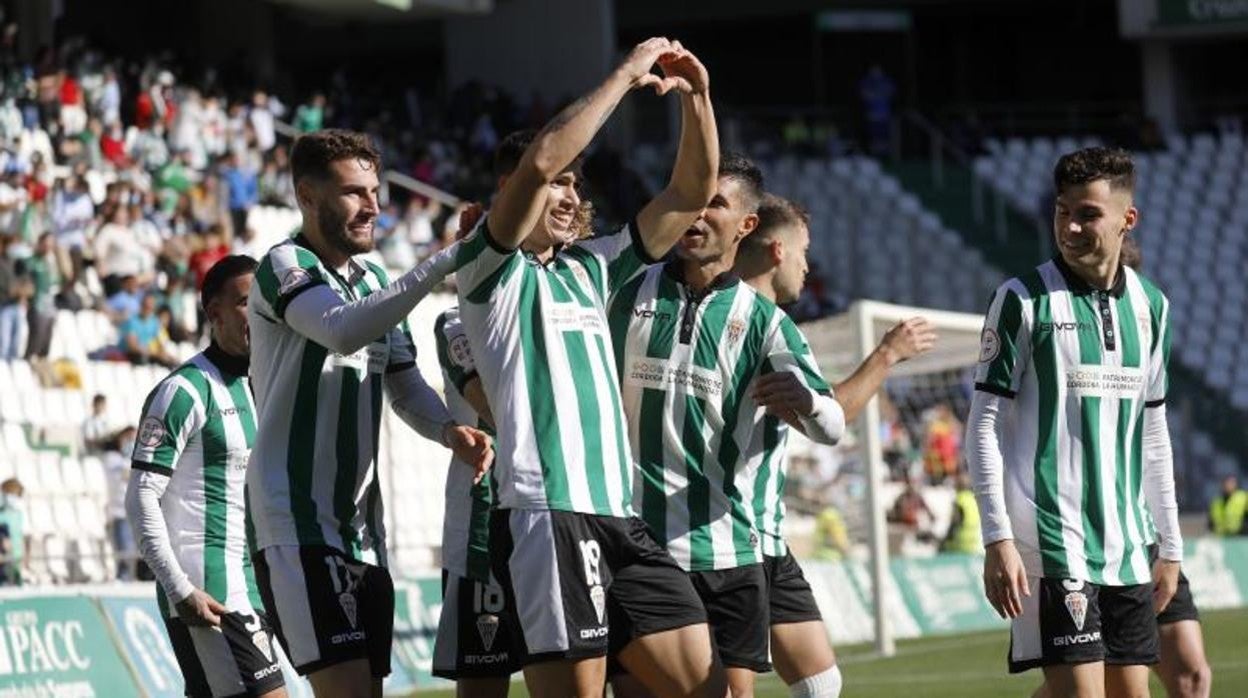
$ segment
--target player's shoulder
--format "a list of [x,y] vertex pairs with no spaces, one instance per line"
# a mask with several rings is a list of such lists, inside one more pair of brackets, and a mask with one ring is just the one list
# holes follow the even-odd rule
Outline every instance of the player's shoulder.
[[1142,292],[1150,299],[1150,304],[1155,303],[1159,305],[1168,302],[1168,298],[1158,284],[1140,272],[1130,267],[1123,267],[1123,272],[1125,276],[1125,281],[1128,285],[1137,284]]
[[1054,280],[1061,274],[1055,263],[1049,260],[1027,271],[1006,279],[997,286],[994,295],[999,296],[1014,295],[1020,300],[1035,299],[1050,293],[1050,289],[1055,286]]
[[170,403],[177,398],[179,393],[184,394],[186,399],[190,400],[193,407],[201,408],[210,398],[212,375],[205,365],[206,359],[201,352],[171,371],[154,386],[149,393],[148,400],[149,407],[155,402]]

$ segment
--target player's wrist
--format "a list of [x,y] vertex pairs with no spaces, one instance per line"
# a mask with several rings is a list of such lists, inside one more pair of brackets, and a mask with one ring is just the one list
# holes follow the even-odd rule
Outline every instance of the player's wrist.
[[454,429],[460,425],[453,419],[450,419],[443,423],[441,431],[441,442],[444,447],[451,448],[451,434]]

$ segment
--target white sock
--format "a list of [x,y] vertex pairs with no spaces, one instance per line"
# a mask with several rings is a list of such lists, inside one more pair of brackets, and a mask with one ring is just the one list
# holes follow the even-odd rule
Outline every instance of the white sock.
[[835,665],[829,669],[821,673],[802,679],[795,683],[790,685],[790,690],[792,698],[839,698],[842,686],[842,677],[839,666]]

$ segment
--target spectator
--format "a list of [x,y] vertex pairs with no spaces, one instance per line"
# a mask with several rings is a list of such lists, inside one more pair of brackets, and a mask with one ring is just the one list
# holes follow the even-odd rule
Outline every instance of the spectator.
[[202,247],[191,255],[189,262],[190,270],[195,276],[195,289],[201,289],[204,277],[209,269],[221,259],[228,255],[230,248],[226,240],[223,229],[220,225],[209,228],[204,234],[202,240]]
[[73,173],[63,181],[63,186],[53,194],[52,216],[58,244],[71,253],[80,256],[88,243],[88,232],[95,221],[95,208],[87,191],[85,182],[79,174]]
[[169,339],[156,313],[156,297],[149,293],[143,296],[138,314],[123,322],[119,330],[121,336],[120,349],[131,363],[138,365],[158,364],[170,368],[176,367],[180,362],[169,352],[168,345]]
[[1248,492],[1239,488],[1238,480],[1235,475],[1229,475],[1224,478],[1220,495],[1211,502],[1209,516],[1209,530],[1217,536],[1239,536],[1248,535]]
[[24,519],[25,515],[22,504],[24,488],[17,478],[10,477],[0,484],[0,586],[11,586],[20,585],[22,581],[22,572],[25,561],[25,542]]
[[272,149],[276,143],[275,120],[275,115],[270,107],[270,98],[267,93],[261,90],[253,92],[252,103],[248,116],[250,125],[254,133],[257,148],[262,153],[266,153]]
[[8,361],[25,358],[29,332],[28,315],[31,298],[35,290],[29,276],[23,274],[14,276],[10,284],[7,297],[0,308],[0,360]]
[[323,129],[326,99],[324,94],[316,91],[308,103],[300,106],[296,111],[293,126],[301,133],[306,133]]
[[872,154],[879,156],[888,153],[891,139],[892,103],[896,93],[896,85],[879,64],[871,65],[867,73],[859,83],[860,96],[863,103],[867,127],[869,148]]
[[111,429],[107,415],[107,398],[103,393],[98,393],[92,398],[91,413],[84,422],[82,428],[82,446],[85,453],[99,454],[105,451],[115,435]]
[[94,240],[94,256],[96,270],[101,279],[105,296],[111,296],[121,289],[122,278],[136,277],[141,286],[150,280],[145,271],[150,271],[155,264],[150,252],[142,246],[130,226],[129,208],[122,205],[117,205],[109,212],[107,222],[99,228]]
[[822,560],[841,560],[850,553],[850,544],[847,527],[842,516],[839,511],[834,505],[829,504],[816,516],[815,527],[815,539],[814,558]]
[[117,80],[116,72],[111,66],[105,68],[97,108],[100,117],[104,124],[120,123],[120,115],[121,95],[120,86]]
[[908,476],[903,490],[898,496],[890,510],[887,517],[888,521],[900,524],[917,533],[922,534],[930,523],[935,517],[923,497],[918,487],[914,476]]
[[117,562],[116,575],[119,580],[130,581],[137,579],[137,566],[138,552],[130,525],[127,520],[124,506],[126,491],[130,477],[130,461],[137,432],[134,426],[126,426],[110,441],[102,460],[107,479],[108,490],[105,515],[109,535]]
[[983,545],[978,506],[972,490],[970,477],[965,470],[960,470],[956,477],[956,487],[949,527],[940,547],[941,552],[953,552],[967,554],[978,554],[983,552]]
[[961,447],[960,438],[962,427],[949,404],[941,403],[932,409],[928,420],[923,453],[924,466],[931,484],[938,485],[957,470]]
[[105,308],[114,324],[120,325],[139,313],[143,295],[137,277],[131,274],[130,276],[122,277],[119,290],[107,298]]
[[248,212],[258,201],[258,180],[255,171],[245,166],[240,155],[236,152],[229,156],[228,165],[221,175],[226,186],[227,202],[234,231],[241,231],[246,227]]
[[56,247],[53,233],[45,232],[38,236],[32,255],[23,262],[33,284],[33,295],[30,305],[28,320],[30,331],[27,358],[47,356],[59,298],[62,294],[62,281],[70,266]]

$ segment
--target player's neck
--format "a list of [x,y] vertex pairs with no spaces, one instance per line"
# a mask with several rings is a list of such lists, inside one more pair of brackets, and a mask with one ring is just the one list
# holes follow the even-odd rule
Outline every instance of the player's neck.
[[695,292],[701,293],[711,286],[726,273],[731,272],[733,268],[732,260],[725,260],[721,259],[705,263],[701,263],[691,260],[685,260],[681,261],[684,284]]
[[331,269],[339,270],[346,266],[351,257],[327,242],[315,225],[309,225],[306,220],[301,232],[302,236],[318,257]]
[[774,286],[775,269],[756,275],[747,277],[743,276],[742,281],[750,286],[760,295],[773,303],[776,303],[777,297]]
[[1116,255],[1098,263],[1087,265],[1067,262],[1070,269],[1081,279],[1092,287],[1099,290],[1108,290],[1114,287],[1120,268],[1120,256]]

